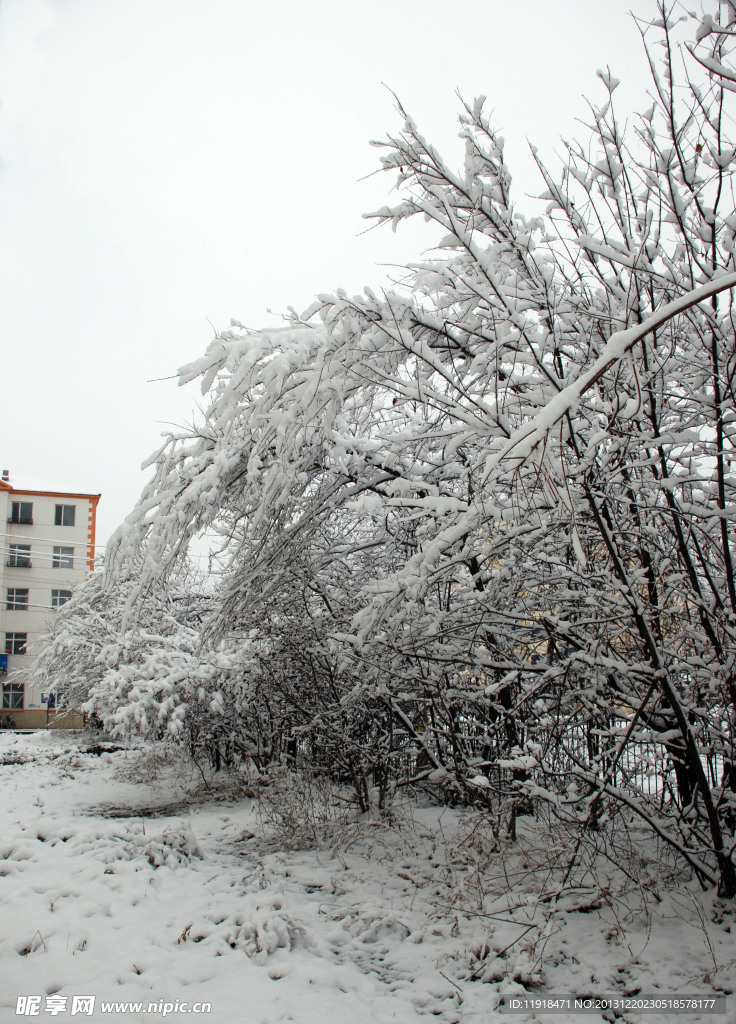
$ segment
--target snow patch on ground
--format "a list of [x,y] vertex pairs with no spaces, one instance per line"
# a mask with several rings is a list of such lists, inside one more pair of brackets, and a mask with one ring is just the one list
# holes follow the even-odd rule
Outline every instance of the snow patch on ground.
[[[172,1017],[220,1022],[323,1024],[327,1020],[372,1024],[385,1021],[489,1022],[503,994],[723,993],[732,991],[736,976],[735,909],[686,881],[675,889],[658,886],[657,867],[642,856],[638,881],[621,897],[611,895],[622,881],[608,861],[599,866],[600,889],[582,879],[552,914],[538,899],[557,875],[560,854],[549,834],[530,821],[518,844],[501,844],[470,815],[451,809],[404,807],[391,827],[380,821],[357,822],[343,830],[332,848],[285,850],[261,828],[252,799],[211,779],[206,790],[201,773],[145,749],[87,752],[92,743],[83,734],[0,735],[0,889],[5,925],[0,936],[0,960],[5,981],[0,996],[0,1021],[16,1020],[16,998],[25,995],[94,995],[100,1000],[211,1002],[212,1013]],[[568,1014],[503,1014],[508,1021],[559,1024]],[[94,1016],[95,1021],[152,1021],[157,1015],[131,1011]],[[632,1014],[619,1019],[654,1024],[670,1016]],[[705,1022],[709,1014],[692,1014],[677,1019]],[[606,895],[605,872],[610,871],[611,898]],[[55,1019],[86,1019],[61,1012]]]

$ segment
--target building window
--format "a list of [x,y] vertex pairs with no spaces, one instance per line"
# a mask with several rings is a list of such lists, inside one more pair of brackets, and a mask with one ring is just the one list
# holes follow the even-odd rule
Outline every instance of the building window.
[[68,705],[64,694],[58,691],[52,691],[50,692],[41,692],[41,704],[45,704],[49,710],[64,708]]
[[32,525],[33,521],[32,516],[32,502],[13,501],[11,504],[11,515],[9,522],[16,524],[21,524]]
[[60,607],[71,599],[72,594],[72,590],[52,589],[51,594],[51,607],[56,609]]
[[28,610],[28,600],[29,592],[28,588],[7,588],[7,602],[6,606],[7,610]]
[[9,549],[8,567],[31,567],[31,562],[30,557],[31,549],[31,545],[10,544]]
[[24,701],[24,684],[15,682],[3,684],[2,691],[2,709],[23,709]]
[[74,547],[54,546],[53,550],[52,567],[69,569],[73,568],[73,561]]
[[76,506],[72,505],[55,505],[55,526],[75,526],[75,518]]
[[25,655],[27,652],[27,632],[6,632],[5,652],[9,655]]

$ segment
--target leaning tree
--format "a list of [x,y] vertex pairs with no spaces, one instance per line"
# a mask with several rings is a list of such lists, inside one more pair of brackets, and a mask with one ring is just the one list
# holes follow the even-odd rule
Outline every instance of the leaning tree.
[[[380,143],[383,169],[396,177],[401,201],[369,215],[379,224],[426,217],[439,228],[435,253],[408,267],[404,284],[380,295],[325,294],[281,331],[250,332],[235,323],[179,375],[182,383],[199,378],[210,403],[200,427],[168,438],[151,462],[154,474],[136,510],[111,543],[110,576],[144,550],[144,582],[174,567],[203,529],[219,531],[227,565],[205,635],[212,644],[258,621],[259,609],[269,609],[269,634],[280,651],[281,693],[297,694],[307,721],[328,721],[328,710],[310,706],[309,659],[288,654],[294,636],[334,674],[332,700],[354,725],[366,711],[377,717],[382,754],[407,779],[448,780],[468,796],[487,799],[497,786],[518,803],[536,795],[585,835],[623,805],[682,855],[698,875],[736,896],[734,731],[736,590],[733,547],[736,338],[732,289],[736,286],[733,111],[736,4],[727,0],[699,19],[674,17],[675,7],[661,3],[657,22],[639,23],[652,82],[646,110],[626,125],[615,112],[613,75],[601,72],[605,102],[590,107],[585,140],[567,145],[565,165],[556,173],[533,151],[545,189],[539,210],[527,216],[514,207],[502,139],[489,124],[480,100],[461,109],[464,167],[455,172],[400,107],[402,131]],[[299,612],[301,635],[286,629],[297,564],[307,597]]]

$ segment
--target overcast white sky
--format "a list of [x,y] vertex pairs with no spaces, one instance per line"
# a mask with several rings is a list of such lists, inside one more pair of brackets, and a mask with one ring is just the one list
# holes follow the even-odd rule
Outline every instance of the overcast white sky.
[[[200,396],[194,385],[181,390],[167,377],[203,351],[213,333],[235,318],[252,327],[271,325],[289,304],[304,310],[315,293],[342,286],[352,293],[387,282],[388,265],[416,258],[429,237],[379,230],[362,235],[361,214],[386,203],[392,179],[374,172],[380,155],[367,143],[401,127],[386,82],[452,163],[460,163],[456,89],[469,99],[483,92],[505,137],[519,207],[527,192],[541,191],[523,141],[531,138],[553,160],[559,137],[581,131],[574,121],[587,113],[581,93],[601,103],[605,94],[595,70],[608,64],[623,84],[616,96],[620,109],[639,108],[647,82],[639,34],[628,12],[632,0],[377,0],[359,4],[344,0],[34,0],[0,0],[0,336],[1,342],[0,461],[15,482],[38,481],[65,489],[101,492],[98,540],[101,544],[134,504],[146,479],[139,467],[169,423],[185,423]],[[637,15],[651,15],[654,0],[635,0]]]

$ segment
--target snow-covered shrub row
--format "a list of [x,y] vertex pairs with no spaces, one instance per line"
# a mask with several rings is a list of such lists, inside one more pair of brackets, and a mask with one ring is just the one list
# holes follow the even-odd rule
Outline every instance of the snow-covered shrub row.
[[[386,709],[374,700],[368,704],[348,692],[359,684],[348,668],[341,671],[335,651],[324,644],[327,627],[321,629],[317,609],[273,593],[250,618],[241,614],[235,636],[208,639],[204,631],[223,595],[211,581],[206,584],[188,565],[176,569],[164,584],[143,587],[140,558],[109,588],[101,571],[92,576],[60,611],[36,669],[43,688],[59,693],[59,705],[84,709],[112,735],[125,739],[141,738],[177,744],[195,757],[202,753],[218,768],[225,764],[251,765],[260,774],[286,759],[292,767],[306,762],[313,770],[339,776],[351,789],[362,811],[386,802],[390,777],[384,762],[385,748],[372,742]],[[291,564],[291,587],[296,591],[305,587],[301,566]],[[271,783],[277,778],[273,771],[267,775]],[[314,603],[324,605],[324,594]]]
[[91,702],[106,723],[149,730],[162,714],[170,731],[203,673],[210,714],[223,644],[233,658],[217,686],[234,735],[253,726],[271,736],[270,755],[299,758],[353,785],[363,808],[398,784],[425,780],[465,799],[490,802],[502,797],[525,809],[540,798],[582,835],[602,829],[621,806],[673,846],[698,876],[736,895],[733,849],[736,818],[734,748],[736,581],[733,552],[736,346],[732,288],[736,286],[732,53],[736,6],[728,0],[698,22],[663,17],[642,29],[653,77],[648,109],[626,124],[615,113],[616,78],[601,71],[603,103],[591,105],[587,138],[568,145],[565,166],[556,175],[537,157],[546,205],[528,217],[514,207],[503,143],[477,102],[463,106],[460,122],[466,160],[458,173],[445,163],[402,109],[402,131],[381,144],[384,170],[396,176],[401,200],[370,215],[393,226],[418,215],[438,226],[437,251],[408,267],[402,286],[383,294],[328,293],[281,331],[250,332],[236,322],[180,373],[181,383],[198,379],[209,402],[201,426],[170,436],[150,461],[154,474],[138,505],[109,546],[107,594],[137,565],[123,630],[204,529],[220,536],[222,569],[196,645],[177,635],[135,662],[110,667]]

